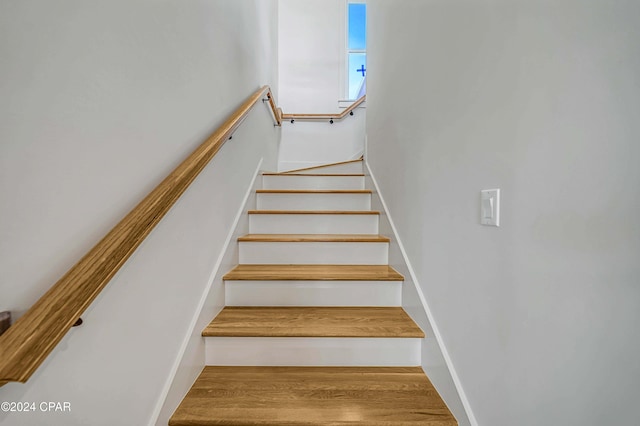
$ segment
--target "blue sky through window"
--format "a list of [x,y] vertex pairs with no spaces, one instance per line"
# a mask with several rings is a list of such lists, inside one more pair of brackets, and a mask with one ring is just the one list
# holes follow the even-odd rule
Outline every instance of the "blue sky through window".
[[361,85],[363,84],[364,80],[363,72],[361,71],[363,66],[365,71],[364,74],[366,75],[366,53],[351,53],[348,55],[349,77],[349,99],[356,99],[360,90]]
[[348,48],[351,50],[366,50],[366,4],[356,3],[350,3],[348,10],[349,15],[348,20],[348,26],[349,30],[348,39]]
[[360,3],[349,3],[348,6],[348,70],[348,99],[356,99],[364,83],[366,72],[366,52],[353,52],[356,51],[366,51],[366,4]]

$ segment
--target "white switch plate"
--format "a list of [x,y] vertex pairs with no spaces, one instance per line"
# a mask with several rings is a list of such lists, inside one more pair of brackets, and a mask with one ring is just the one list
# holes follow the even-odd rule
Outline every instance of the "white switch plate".
[[483,225],[498,227],[500,223],[500,189],[488,189],[481,191],[480,204],[480,223]]

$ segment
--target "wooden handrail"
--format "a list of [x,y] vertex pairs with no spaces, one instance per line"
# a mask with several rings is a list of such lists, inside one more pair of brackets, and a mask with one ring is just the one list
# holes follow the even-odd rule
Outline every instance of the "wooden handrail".
[[304,120],[327,119],[333,119],[338,120],[342,119],[348,115],[356,108],[362,104],[366,99],[366,95],[364,95],[357,100],[340,114],[282,114],[282,119]]
[[278,108],[273,98],[271,91],[269,90],[267,94],[268,101],[270,106],[275,120],[277,125],[281,127],[282,121],[282,109]]
[[20,318],[0,338],[0,386],[12,381],[26,382],[62,338],[125,262],[230,137],[254,106],[266,94],[277,125],[282,122],[269,87],[263,86],[247,99],[225,122],[154,189]]

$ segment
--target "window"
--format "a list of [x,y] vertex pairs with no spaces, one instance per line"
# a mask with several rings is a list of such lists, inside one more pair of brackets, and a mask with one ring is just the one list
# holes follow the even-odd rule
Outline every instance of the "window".
[[347,98],[351,100],[357,99],[366,93],[366,4],[361,2],[349,1],[347,4],[347,56],[346,60],[347,72]]

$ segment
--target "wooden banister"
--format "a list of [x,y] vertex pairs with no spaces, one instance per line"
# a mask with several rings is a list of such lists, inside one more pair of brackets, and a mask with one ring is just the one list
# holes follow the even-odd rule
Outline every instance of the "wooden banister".
[[268,101],[270,106],[277,125],[281,127],[282,121],[282,109],[278,108],[273,98],[271,91],[269,90],[267,94]]
[[282,123],[269,86],[263,86],[252,95],[204,142],[153,190],[21,317],[0,338],[0,386],[12,381],[26,382],[62,338],[125,262],[234,132],[250,111],[263,97],[267,96],[276,124]]
[[340,114],[282,114],[282,119],[303,120],[330,119],[336,120],[340,120],[347,116],[351,114],[353,110],[360,106],[366,99],[366,94],[357,100]]

